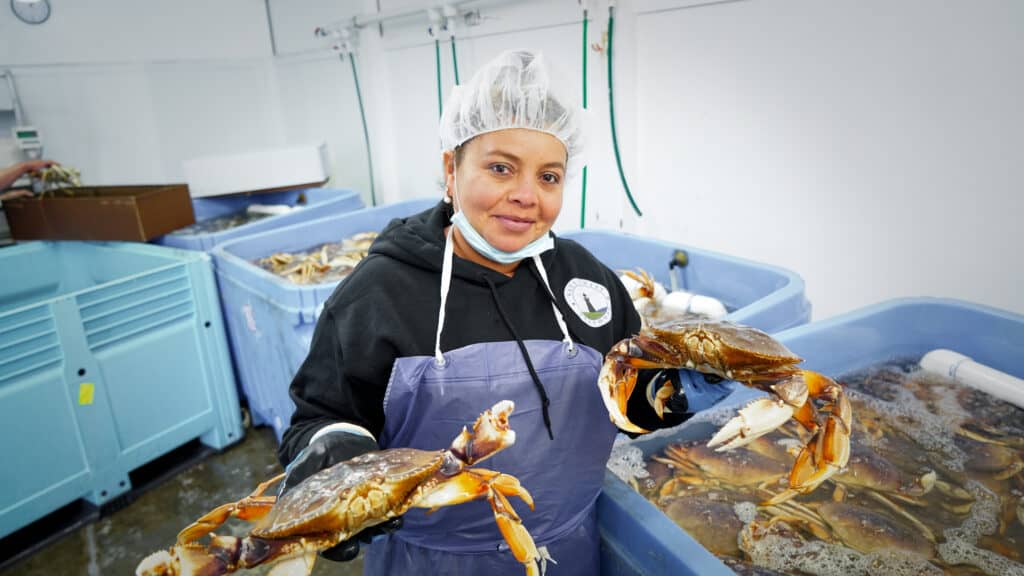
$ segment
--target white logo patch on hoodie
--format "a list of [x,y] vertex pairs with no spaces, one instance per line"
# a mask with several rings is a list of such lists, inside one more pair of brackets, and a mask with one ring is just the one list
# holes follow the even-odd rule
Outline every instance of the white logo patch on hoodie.
[[610,322],[612,315],[609,291],[605,286],[592,281],[579,278],[573,278],[566,285],[564,291],[564,297],[568,305],[584,323],[592,327],[602,326]]

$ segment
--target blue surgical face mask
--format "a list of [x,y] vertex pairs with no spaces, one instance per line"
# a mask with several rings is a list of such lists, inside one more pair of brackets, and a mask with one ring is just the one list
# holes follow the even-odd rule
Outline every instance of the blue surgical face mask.
[[[553,248],[554,241],[551,235],[547,233],[518,250],[511,252],[504,251],[494,247],[481,235],[477,231],[468,220],[461,208],[461,199],[459,199],[455,212],[451,220],[461,233],[463,237],[476,252],[488,259],[503,264],[509,264],[538,255]],[[453,161],[453,176],[455,192],[455,196],[458,197],[457,177],[454,177],[454,173],[457,169]]]
[[503,264],[509,264],[538,255],[553,248],[553,238],[547,233],[518,250],[511,252],[504,251],[494,247],[482,236],[477,232],[461,210],[453,215],[452,222],[459,230],[463,237],[476,252],[488,259]]

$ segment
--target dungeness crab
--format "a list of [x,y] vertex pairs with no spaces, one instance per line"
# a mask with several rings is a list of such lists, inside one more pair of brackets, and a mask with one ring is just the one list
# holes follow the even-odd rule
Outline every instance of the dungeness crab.
[[[533,509],[533,499],[513,476],[471,466],[514,444],[515,437],[508,420],[515,404],[507,400],[497,403],[478,418],[470,431],[465,427],[448,449],[433,451],[403,448],[381,450],[353,458],[315,474],[278,499],[262,493],[282,478],[283,474],[260,485],[253,494],[237,502],[222,505],[179,532],[177,545],[146,557],[137,568],[136,576],[214,576],[272,563],[271,576],[308,576],[319,553],[371,526],[398,516],[413,507],[433,509],[487,497],[500,531],[517,560],[523,563],[528,575],[543,574],[549,557],[544,549],[539,550],[506,497],[519,496]],[[259,521],[246,537],[218,536],[212,532],[231,517]],[[209,534],[209,541],[205,544],[198,541]]]
[[[649,368],[686,368],[736,381],[768,393],[768,397],[755,400],[745,406],[710,439],[708,447],[729,450],[745,445],[777,428],[793,418],[813,435],[797,456],[789,477],[789,488],[767,501],[766,505],[779,504],[799,494],[808,493],[846,466],[849,458],[852,408],[841,386],[827,376],[796,367],[802,360],[769,335],[757,329],[724,321],[682,320],[643,327],[640,334],[617,343],[606,356],[598,384],[612,421],[622,430],[642,433],[647,431],[632,423],[626,416],[627,401],[636,386],[638,370]],[[655,409],[661,416],[666,401],[676,392],[668,383],[655,396]],[[817,409],[812,401],[817,398],[825,400],[824,405]]]

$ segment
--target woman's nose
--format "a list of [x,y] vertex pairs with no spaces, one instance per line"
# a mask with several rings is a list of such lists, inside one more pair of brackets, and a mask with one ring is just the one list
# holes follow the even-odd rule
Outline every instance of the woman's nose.
[[509,199],[514,202],[524,205],[532,205],[537,202],[538,194],[537,183],[528,178],[518,181],[516,186],[510,195]]

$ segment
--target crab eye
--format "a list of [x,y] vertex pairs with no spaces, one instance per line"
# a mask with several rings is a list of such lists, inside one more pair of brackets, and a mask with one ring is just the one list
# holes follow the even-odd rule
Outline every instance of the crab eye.
[[463,467],[462,462],[460,461],[450,453],[445,453],[443,459],[440,469],[441,474],[448,476],[452,476],[459,473]]
[[644,356],[644,351],[635,343],[631,341],[629,344],[628,353],[630,357],[638,358]]

